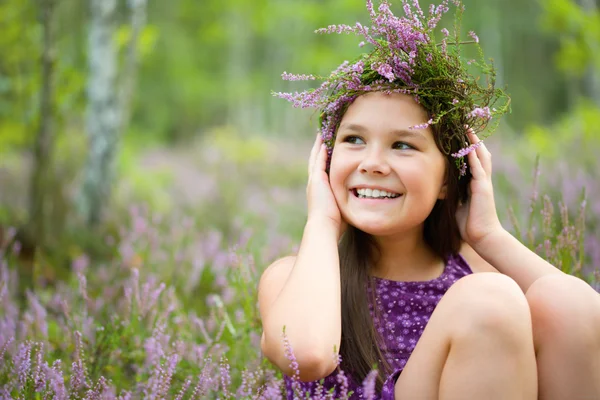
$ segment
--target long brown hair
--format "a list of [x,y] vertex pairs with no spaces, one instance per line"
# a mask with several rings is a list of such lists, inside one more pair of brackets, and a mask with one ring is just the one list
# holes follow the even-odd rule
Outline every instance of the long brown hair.
[[[373,279],[369,275],[369,266],[378,250],[375,242],[370,235],[350,225],[341,239],[338,247],[340,259],[342,326],[340,353],[342,359],[341,368],[361,383],[374,366],[379,370],[375,388],[380,392],[386,376],[393,372],[382,353],[378,344],[383,343],[375,328],[369,310],[368,296],[366,288],[370,286],[373,297],[375,293]],[[424,222],[424,240],[436,254],[446,262],[451,255],[458,253],[461,243],[460,234],[455,217],[459,202],[467,200],[467,189],[471,176],[469,172],[459,179],[459,170],[454,164],[454,159],[447,155],[445,181],[447,185],[446,199],[437,201],[430,214]],[[437,125],[432,125],[436,146],[442,153],[441,134]],[[457,142],[451,144],[453,152],[458,151],[461,144]],[[378,313],[375,306],[373,312]],[[375,304],[372,297],[371,304]]]

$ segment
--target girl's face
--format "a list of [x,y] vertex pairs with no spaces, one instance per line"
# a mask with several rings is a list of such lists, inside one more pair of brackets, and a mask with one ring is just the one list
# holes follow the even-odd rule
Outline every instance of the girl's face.
[[[380,92],[374,92],[360,96],[350,105],[341,122],[336,137],[330,168],[330,183],[341,214],[346,222],[371,235],[380,236],[403,233],[421,226],[432,210],[437,200],[445,197],[445,185],[446,159],[436,146],[431,128],[409,130],[410,126],[423,124],[428,120],[427,113],[410,95],[396,94],[387,95]],[[385,191],[389,197],[381,197],[381,190]]]

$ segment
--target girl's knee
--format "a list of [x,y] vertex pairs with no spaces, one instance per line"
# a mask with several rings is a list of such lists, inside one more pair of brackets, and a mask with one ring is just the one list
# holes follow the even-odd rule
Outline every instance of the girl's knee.
[[527,291],[526,296],[532,316],[534,331],[539,339],[546,337],[553,341],[562,337],[567,338],[575,338],[578,343],[585,344],[593,343],[600,346],[600,295],[584,281],[575,277],[565,274],[556,274],[543,277],[535,281]]
[[526,336],[531,336],[531,317],[527,301],[522,291],[515,281],[506,275],[495,273],[479,273],[463,277],[453,285],[446,295],[454,295],[455,304],[459,309],[455,317],[460,320],[457,333],[464,335],[498,335],[521,340]]

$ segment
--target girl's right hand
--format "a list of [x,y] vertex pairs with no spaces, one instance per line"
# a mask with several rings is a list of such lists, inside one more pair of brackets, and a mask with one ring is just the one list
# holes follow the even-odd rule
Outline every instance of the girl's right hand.
[[308,205],[308,221],[320,220],[333,223],[338,232],[338,240],[348,225],[343,220],[331,188],[328,175],[326,172],[326,167],[328,155],[326,145],[323,143],[320,132],[316,139],[310,154],[308,169],[307,199]]

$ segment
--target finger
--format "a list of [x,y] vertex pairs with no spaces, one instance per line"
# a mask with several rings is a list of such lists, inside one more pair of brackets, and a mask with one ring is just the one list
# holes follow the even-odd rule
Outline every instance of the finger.
[[478,155],[476,151],[472,151],[467,155],[468,159],[469,165],[473,179],[482,180],[486,178],[486,174],[479,159]]
[[320,146],[322,142],[321,134],[322,133],[318,132],[310,154],[308,168],[308,169],[309,176],[313,168],[316,159],[319,152]]
[[480,140],[478,136],[469,128],[470,134],[470,139],[473,144],[481,143],[476,149],[477,156],[482,167],[485,172],[488,176],[491,176],[492,170],[491,154],[487,148],[484,142]]
[[313,163],[312,164],[310,173],[310,177],[316,176],[317,172],[318,174],[318,169],[320,165],[320,161],[322,154],[323,149],[323,145],[320,145],[317,149],[316,147],[316,152]]
[[318,164],[317,166],[319,171],[325,171],[328,153],[327,152],[327,148],[325,144],[321,144],[320,152],[319,155],[317,163]]

